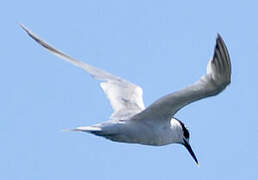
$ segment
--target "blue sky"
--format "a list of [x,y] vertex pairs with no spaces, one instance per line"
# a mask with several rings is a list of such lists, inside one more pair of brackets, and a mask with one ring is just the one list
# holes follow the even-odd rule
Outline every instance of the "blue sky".
[[[0,149],[0,179],[32,180],[61,179],[101,179],[105,180],[158,179],[211,179],[258,179],[258,85],[257,81],[258,51],[257,1],[224,1],[220,0],[212,1],[138,1],[133,0],[127,1],[112,0],[82,1],[10,1],[1,2],[1,35],[0,108],[0,140],[2,145]],[[96,81],[82,70],[59,59],[45,50],[28,37],[19,26],[18,23],[23,23],[41,37],[58,48],[74,57],[136,83],[143,88],[145,105],[149,105],[158,98],[192,83],[205,73],[208,60],[212,57],[217,33],[221,33],[229,50],[232,63],[232,84],[220,95],[194,103],[181,110],[176,116],[185,123],[191,133],[191,144],[201,165],[197,167],[190,155],[182,145],[171,145],[160,147],[115,143],[92,135],[80,133],[65,133],[60,130],[83,125],[88,125],[107,120],[112,111],[108,101]]]

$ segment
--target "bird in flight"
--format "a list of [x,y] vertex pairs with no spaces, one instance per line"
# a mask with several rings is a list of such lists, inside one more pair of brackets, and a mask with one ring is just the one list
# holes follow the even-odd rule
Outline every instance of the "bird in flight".
[[85,63],[77,60],[69,56],[50,45],[41,39],[26,27],[22,24],[21,26],[31,38],[55,55],[83,69],[96,79],[101,81],[100,85],[109,100],[114,111],[108,121],[88,126],[82,126],[70,130],[85,132],[104,137],[110,140],[118,142],[133,143],[156,146],[160,146],[175,143],[181,144],[186,148],[193,158],[195,162],[199,165],[199,163],[189,143],[190,134],[184,123],[174,117],[174,116],[180,109],[189,104],[196,101],[207,97],[214,96],[221,92],[230,84],[231,78],[231,64],[229,54],[225,44],[222,38],[218,33],[213,57],[209,62],[207,66],[207,73],[196,82],[180,90],[162,97],[154,102],[149,106],[145,108],[142,96],[143,94],[142,88],[124,79]]

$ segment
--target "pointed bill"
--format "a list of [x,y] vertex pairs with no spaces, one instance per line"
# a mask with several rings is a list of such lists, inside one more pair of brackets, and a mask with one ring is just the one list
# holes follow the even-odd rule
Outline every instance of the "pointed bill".
[[184,142],[184,144],[183,144],[191,155],[196,163],[197,163],[198,167],[200,165],[191,147],[189,143],[189,141],[188,143],[185,139]]

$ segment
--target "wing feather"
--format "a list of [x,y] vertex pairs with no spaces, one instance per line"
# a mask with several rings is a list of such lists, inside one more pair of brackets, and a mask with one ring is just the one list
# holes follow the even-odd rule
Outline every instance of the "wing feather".
[[207,66],[207,72],[200,80],[189,86],[183,89],[173,93],[167,95],[159,99],[152,104],[143,111],[135,116],[136,119],[147,119],[145,120],[152,119],[157,120],[161,119],[170,120],[175,113],[185,106],[193,102],[207,97],[216,95],[225,89],[228,84],[230,84],[231,78],[231,64],[229,54],[225,44],[221,36],[218,34],[216,41],[216,44],[213,57],[209,62]]
[[145,108],[144,105],[142,95],[143,93],[142,88],[126,80],[116,76],[108,72],[99,69],[95,67],[77,60],[69,56],[58,50],[41,39],[26,27],[23,25],[20,26],[26,31],[28,35],[41,45],[54,54],[59,57],[85,70],[96,79],[102,81],[100,85],[106,94],[114,110],[113,114],[111,115],[111,119],[127,119],[133,115],[137,114]]

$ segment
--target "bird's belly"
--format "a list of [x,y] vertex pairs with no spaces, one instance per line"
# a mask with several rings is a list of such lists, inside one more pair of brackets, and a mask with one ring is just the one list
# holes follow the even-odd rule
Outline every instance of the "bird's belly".
[[157,126],[153,127],[145,124],[138,123],[134,123],[130,122],[131,123],[126,123],[123,127],[123,125],[119,127],[119,131],[111,136],[107,137],[105,137],[113,141],[129,143],[134,143],[148,145],[156,146],[160,146],[168,144],[173,143],[168,137],[169,133],[169,128],[161,126]]

